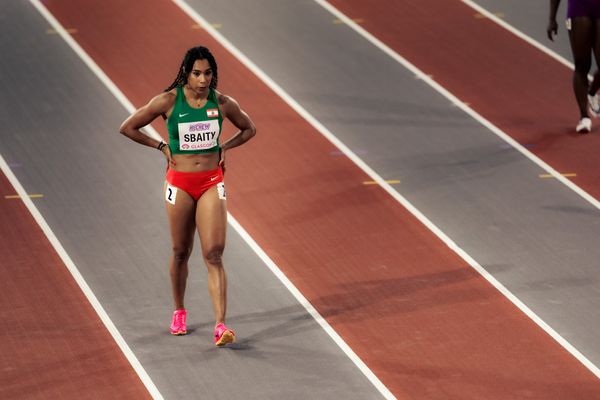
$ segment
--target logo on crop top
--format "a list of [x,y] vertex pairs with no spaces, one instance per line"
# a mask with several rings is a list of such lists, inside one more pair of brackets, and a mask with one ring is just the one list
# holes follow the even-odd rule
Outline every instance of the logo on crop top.
[[207,121],[202,121],[183,123],[178,123],[180,150],[201,150],[210,149],[217,146],[220,129],[218,120],[211,120]]
[[208,109],[206,110],[207,114],[207,117],[211,118],[218,117],[219,113],[218,114],[218,109],[214,108],[215,109]]

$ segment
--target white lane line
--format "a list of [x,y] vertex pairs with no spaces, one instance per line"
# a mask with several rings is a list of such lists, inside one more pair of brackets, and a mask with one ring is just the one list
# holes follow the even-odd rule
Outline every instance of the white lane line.
[[[163,400],[163,397],[108,315],[59,241],[20,183],[0,154],[0,167],[9,180],[36,221],[58,254],[109,332],[153,398],[157,400]],[[48,22],[69,45],[99,77],[120,100],[125,98],[122,93],[117,94],[118,88],[111,82],[106,82],[102,77],[108,79],[91,59],[69,35],[62,26],[38,0],[29,0]]]
[[[184,0],[172,0],[178,5],[242,63],[288,104],[293,109],[375,181],[408,210],[421,222],[487,280],[525,314],[599,378],[600,370],[580,352],[560,335],[490,274],[476,261],[455,243],[443,232],[389,184],[306,110],[254,63],[222,35],[214,29],[193,9]],[[600,209],[600,203],[557,172],[543,161],[532,154],[506,134],[475,112],[413,65],[369,33],[326,1],[322,0],[314,0],[373,44],[414,73],[426,82],[456,105],[506,141],[553,176]]]
[[574,68],[574,64],[565,58],[536,40],[520,31],[497,16],[482,7],[471,0],[460,0],[465,4],[491,20],[518,37],[553,58],[560,63],[573,70]]

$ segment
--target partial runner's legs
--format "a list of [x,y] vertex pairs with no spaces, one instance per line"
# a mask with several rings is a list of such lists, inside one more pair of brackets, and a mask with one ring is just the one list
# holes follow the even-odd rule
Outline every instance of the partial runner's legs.
[[182,190],[171,187],[165,183],[165,200],[167,215],[169,222],[172,241],[172,254],[170,260],[169,268],[175,311],[170,329],[172,334],[178,335],[187,333],[186,326],[186,316],[184,298],[188,273],[188,261],[192,251],[195,227],[195,219],[196,203],[190,195]]
[[[595,114],[599,117],[600,111],[600,100],[597,95],[597,93],[600,88],[600,69],[597,69],[595,73],[591,84],[588,92],[589,96],[590,107]],[[593,41],[593,52],[595,59],[597,68],[600,68],[600,20],[598,19],[593,21],[594,26],[593,29],[594,34]]]
[[593,39],[594,35],[594,21],[588,17],[576,17],[571,19],[571,28],[569,31],[570,42],[575,66],[575,70],[573,76],[573,87],[581,118],[589,118],[588,107],[588,100],[587,96],[589,91],[588,74],[591,68],[592,56],[592,50],[594,43]]
[[196,213],[196,223],[202,248],[202,253],[208,272],[208,287],[212,302],[215,318],[215,344],[220,345],[231,342],[235,339],[233,332],[224,325],[225,321],[227,305],[227,276],[223,264],[222,257],[225,245],[227,222],[227,212],[225,196],[222,188],[223,182],[205,192],[197,202]]
[[219,199],[216,185],[203,194],[197,202],[196,213],[196,224],[200,238],[203,258],[207,267],[208,273],[208,285],[209,291],[213,305],[216,323],[224,322],[226,311],[227,280],[225,271],[223,266],[222,257],[225,245],[227,220],[226,201]]

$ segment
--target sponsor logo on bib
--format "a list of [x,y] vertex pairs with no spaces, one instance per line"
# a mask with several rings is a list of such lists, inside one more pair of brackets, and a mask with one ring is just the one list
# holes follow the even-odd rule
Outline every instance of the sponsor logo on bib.
[[180,150],[202,150],[212,148],[216,146],[220,131],[218,120],[211,120],[209,121],[203,121],[183,123],[178,123],[179,136]]

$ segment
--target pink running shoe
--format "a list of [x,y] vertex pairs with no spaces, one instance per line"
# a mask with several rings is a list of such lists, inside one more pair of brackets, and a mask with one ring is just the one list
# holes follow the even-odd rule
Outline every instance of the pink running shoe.
[[171,325],[170,326],[170,331],[172,335],[183,335],[187,334],[186,319],[187,313],[185,309],[179,309],[174,311]]
[[215,345],[220,347],[225,345],[229,343],[235,343],[235,332],[226,327],[224,323],[220,323],[215,327],[214,336]]

